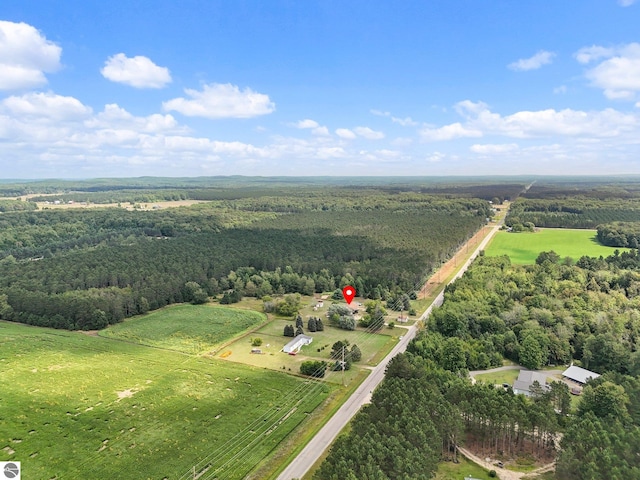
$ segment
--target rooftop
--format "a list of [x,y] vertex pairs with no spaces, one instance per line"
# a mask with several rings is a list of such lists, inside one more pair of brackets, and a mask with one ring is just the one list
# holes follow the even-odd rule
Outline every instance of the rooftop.
[[519,374],[518,379],[514,381],[513,388],[515,390],[526,391],[530,391],[530,387],[536,380],[543,388],[546,384],[546,379],[547,375],[543,373],[525,370],[521,370]]
[[568,367],[562,374],[563,376],[576,381],[583,384],[586,383],[590,379],[594,379],[599,377],[599,374],[577,366],[572,366]]

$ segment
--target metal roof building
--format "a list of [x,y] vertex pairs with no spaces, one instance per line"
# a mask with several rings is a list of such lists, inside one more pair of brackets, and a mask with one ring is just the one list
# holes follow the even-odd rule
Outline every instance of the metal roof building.
[[288,353],[297,352],[303,345],[307,345],[311,343],[313,339],[312,337],[302,334],[297,336],[283,347],[283,352]]
[[572,365],[566,370],[561,374],[565,377],[581,384],[587,384],[588,380],[597,378],[600,376],[599,374],[582,368],[577,366]]
[[535,381],[537,381],[543,389],[547,388],[546,379],[547,378],[546,374],[532,371],[522,370],[519,373],[518,379],[514,381],[513,385],[513,389],[514,393],[519,394],[523,394],[527,396],[531,396],[530,388]]

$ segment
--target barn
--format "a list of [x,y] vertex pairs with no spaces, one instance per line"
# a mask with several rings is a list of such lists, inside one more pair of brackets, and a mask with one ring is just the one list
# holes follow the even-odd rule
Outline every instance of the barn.
[[581,385],[585,384],[591,379],[599,378],[599,374],[577,366],[572,365],[563,372],[562,375],[565,379],[568,379]]
[[297,353],[302,346],[312,343],[313,339],[312,337],[302,334],[298,335],[292,340],[283,347],[282,351],[286,353]]

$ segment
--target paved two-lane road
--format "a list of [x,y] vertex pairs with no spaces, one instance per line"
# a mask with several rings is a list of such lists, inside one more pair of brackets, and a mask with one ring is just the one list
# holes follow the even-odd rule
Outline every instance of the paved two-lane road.
[[[371,393],[383,379],[387,364],[397,354],[405,351],[408,344],[415,336],[418,328],[414,325],[409,327],[407,333],[384,359],[373,369],[371,373],[334,415],[308,443],[305,447],[278,477],[278,480],[290,480],[303,477],[320,457],[328,446],[332,443],[339,433],[364,404],[370,401]],[[500,223],[494,227],[478,246],[469,259],[460,269],[451,281],[452,282],[463,274],[481,250],[485,249],[487,244],[500,227]],[[433,308],[442,304],[444,296],[442,291],[422,315],[419,319],[424,320],[429,316]]]

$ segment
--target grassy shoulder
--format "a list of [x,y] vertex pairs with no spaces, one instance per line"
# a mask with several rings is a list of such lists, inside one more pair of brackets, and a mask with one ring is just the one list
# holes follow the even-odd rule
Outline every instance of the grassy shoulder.
[[[582,256],[606,257],[613,254],[616,248],[601,245],[596,238],[596,230],[568,229],[556,229],[544,228],[532,233],[528,232],[514,233],[503,231],[497,233],[485,251],[487,256],[509,255],[513,264],[533,264],[540,252],[554,250],[561,258],[568,257],[577,260]],[[622,252],[630,249],[617,248]]]
[[[320,430],[324,426],[364,380],[370,372],[361,370],[358,373],[358,377],[345,388],[335,389],[332,395],[326,400],[324,404],[313,413],[307,423],[307,427],[301,436],[289,438],[274,456],[270,459],[266,461],[264,467],[259,469],[247,478],[258,480],[258,479],[267,478],[274,480],[302,450],[306,445]],[[329,448],[327,448],[321,457],[310,471],[311,472],[318,468],[329,453]],[[342,430],[341,435],[350,430],[350,423]]]

